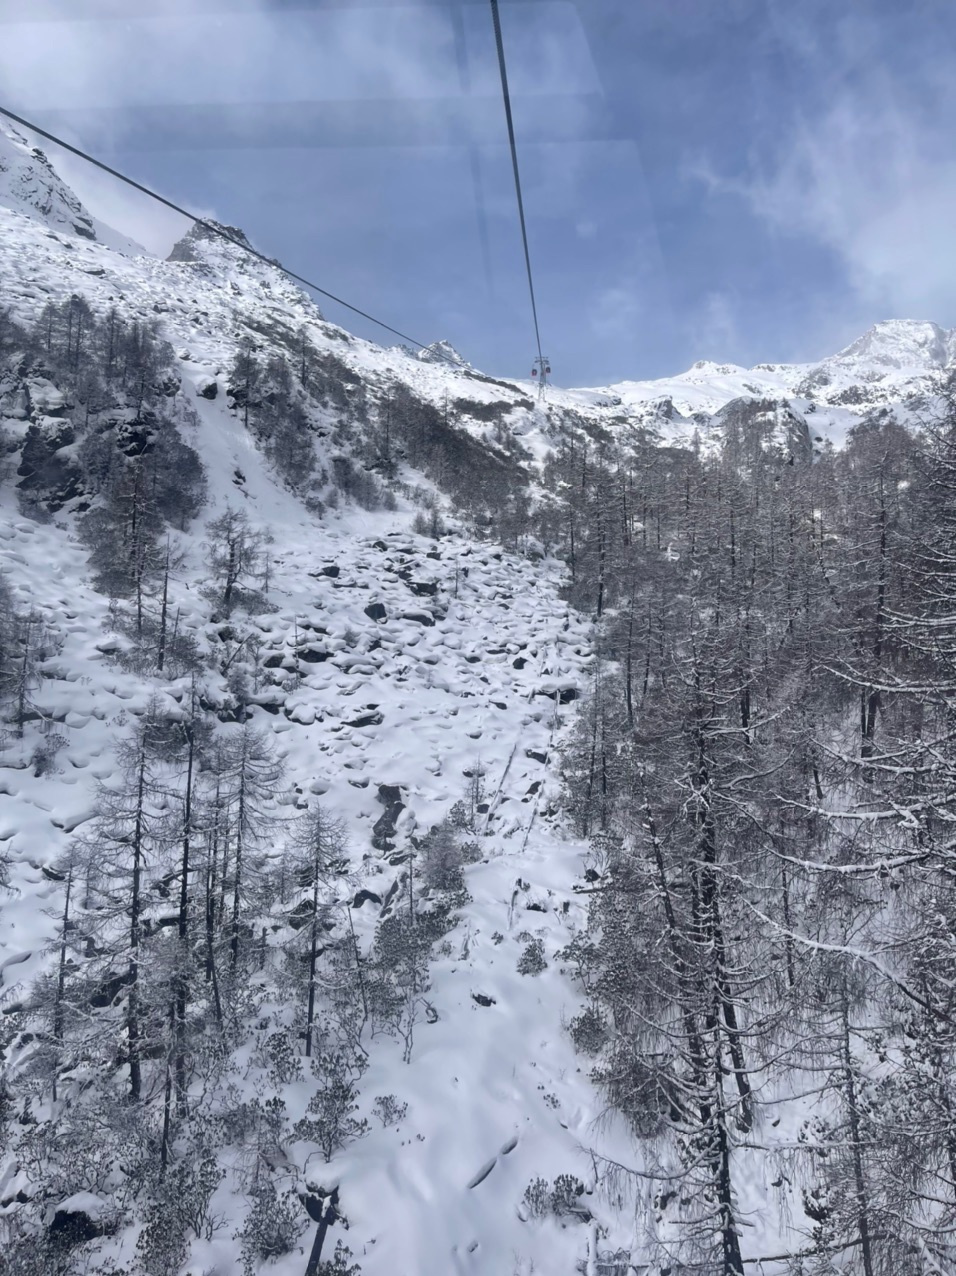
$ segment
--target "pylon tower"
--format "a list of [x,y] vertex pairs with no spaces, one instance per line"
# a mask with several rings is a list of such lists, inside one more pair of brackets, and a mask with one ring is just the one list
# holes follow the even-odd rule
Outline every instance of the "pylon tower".
[[538,398],[543,400],[551,371],[550,360],[544,356],[540,356],[534,360],[535,368],[533,375],[538,380]]

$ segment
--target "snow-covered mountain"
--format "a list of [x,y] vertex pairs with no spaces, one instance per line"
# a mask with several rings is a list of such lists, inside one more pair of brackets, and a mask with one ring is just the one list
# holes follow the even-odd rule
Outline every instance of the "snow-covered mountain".
[[[387,1037],[368,1039],[358,1112],[371,1121],[374,1098],[394,1098],[397,1112],[326,1161],[305,1137],[283,1143],[282,1184],[320,1194],[338,1185],[352,1253],[364,1276],[615,1274],[609,1253],[639,1252],[638,1226],[597,1195],[559,1216],[537,1217],[526,1208],[529,1184],[565,1174],[591,1192],[591,1147],[626,1165],[633,1149],[604,1107],[564,1027],[582,1005],[559,956],[585,913],[578,887],[585,847],[567,836],[559,817],[559,760],[593,664],[591,623],[564,602],[565,567],[533,545],[525,555],[478,539],[458,520],[441,537],[430,534],[446,516],[442,480],[390,450],[392,411],[437,424],[452,411],[461,436],[443,435],[448,471],[485,457],[500,480],[533,473],[568,424],[615,437],[638,425],[666,446],[709,445],[735,417],[759,422],[768,438],[797,455],[844,436],[868,411],[887,408],[912,421],[956,359],[956,334],[927,323],[887,321],[819,364],[736,366],[701,363],[675,377],[550,392],[542,405],[531,383],[478,373],[444,340],[417,352],[376,346],[331,323],[278,266],[254,259],[206,225],[195,225],[164,262],[117,246],[38,152],[17,134],[0,131],[0,298],[16,323],[35,326],[46,305],[83,297],[97,323],[154,324],[175,355],[153,392],[205,469],[206,504],[188,526],[168,531],[176,566],[163,586],[162,606],[204,659],[203,673],[160,674],[123,661],[132,640],[96,579],[76,521],[100,495],[83,484],[103,455],[82,456],[82,421],[39,352],[24,372],[15,358],[0,368],[0,429],[17,470],[0,482],[0,562],[15,609],[51,636],[18,730],[0,742],[0,851],[10,863],[10,894],[0,898],[0,1009],[25,1026],[4,1062],[30,1066],[33,983],[48,971],[62,897],[61,855],[93,822],[100,785],[117,780],[120,743],[157,697],[169,714],[184,713],[199,678],[203,709],[217,731],[235,714],[234,662],[252,662],[256,683],[243,706],[284,764],[283,821],[320,799],[346,823],[353,875],[346,901],[356,949],[370,951],[378,923],[410,882],[408,862],[425,837],[464,800],[477,850],[464,871],[469,898],[433,960],[413,1048]],[[229,509],[272,537],[262,603],[239,622],[212,607],[209,541]],[[226,1155],[225,1176],[213,1199],[218,1226],[197,1230],[183,1272],[239,1271],[237,1231],[250,1207],[240,1154]],[[86,1182],[46,1203],[45,1227],[60,1215],[84,1218],[107,1259],[131,1262],[139,1229],[135,1203],[119,1219],[101,1182]],[[243,1102],[281,1098],[293,1120],[304,1119],[315,1083],[308,1071],[269,1072],[253,1039],[243,1043],[234,1085]],[[272,408],[282,392],[309,447],[311,486],[243,416]],[[296,918],[288,908],[261,919],[262,963],[248,981],[263,993],[261,1035],[281,1024],[282,1005],[266,996],[270,954],[295,941]],[[0,1222],[39,1195],[35,1164],[0,1150]],[[779,1216],[766,1211],[766,1185],[755,1178],[742,1201],[755,1253],[777,1253]],[[57,500],[31,514],[16,492],[34,479],[27,447],[49,464]],[[284,362],[312,389],[284,392],[278,373],[258,395],[236,360],[250,350],[260,371]],[[141,422],[127,402],[97,428],[116,430],[131,454]],[[365,510],[355,496],[370,473],[390,476],[390,500]],[[300,1276],[313,1231],[262,1270]],[[328,926],[336,943],[346,934],[341,910]],[[529,950],[542,955],[543,967],[519,972]],[[451,455],[462,438],[475,450]],[[161,1079],[149,1102],[162,1106]]]
[[418,351],[418,358],[425,362],[432,363],[438,363],[465,368],[470,368],[471,366],[451,343],[443,338],[432,343]]
[[[476,439],[501,415],[531,410],[520,388],[359,340],[333,324],[280,272],[199,225],[164,260],[123,256],[97,241],[83,209],[57,183],[55,199],[0,209],[0,293],[15,323],[34,326],[48,303],[68,306],[67,348],[96,322],[116,326],[155,323],[173,348],[174,368],[152,391],[151,410],[171,416],[206,472],[207,504],[185,534],[172,532],[178,563],[168,597],[177,632],[203,652],[202,699],[212,723],[231,714],[230,665],[252,641],[259,673],[248,712],[284,767],[279,826],[320,800],[346,826],[353,879],[349,920],[359,946],[370,947],[415,844],[465,800],[479,849],[466,874],[470,899],[431,967],[410,1064],[394,1039],[370,1040],[361,1103],[372,1128],[327,1166],[316,1144],[291,1143],[279,1186],[318,1192],[338,1184],[349,1230],[334,1228],[324,1258],[341,1238],[365,1275],[560,1269],[569,1254],[582,1261],[595,1243],[594,1227],[526,1226],[514,1211],[533,1177],[586,1173],[581,1150],[595,1099],[560,1022],[578,1001],[554,958],[584,910],[573,894],[583,850],[553,824],[558,788],[556,752],[588,680],[591,627],[561,599],[562,564],[517,555],[453,529],[437,540],[410,527],[430,483],[404,464],[393,509],[334,508],[326,482],[321,516],[306,506],[243,424],[241,389],[229,373],[243,340],[261,359],[310,360],[311,376],[339,378],[326,400],[308,401],[319,474],[346,473],[357,442],[342,428],[365,395],[408,393],[416,403],[466,402]],[[77,476],[76,407],[42,354],[9,358],[9,328],[0,327],[0,432],[15,454],[0,489],[0,570],[11,588],[8,604],[50,638],[20,726],[0,738],[0,856],[7,866],[8,888],[0,888],[0,1006],[12,1028],[2,1039],[3,1065],[30,1071],[32,1037],[16,1030],[32,1013],[34,981],[50,968],[62,855],[94,825],[99,785],[119,782],[119,747],[157,696],[173,715],[189,700],[190,676],[145,676],[120,660],[130,642],[95,581],[75,520],[91,499]],[[115,1260],[132,1259],[138,1230],[135,1208],[119,1226],[111,1193],[87,1169],[56,1190],[9,1148],[0,1150],[0,1223],[45,1199],[27,1228],[74,1225]],[[229,624],[217,623],[203,595],[211,523],[231,508],[271,535],[264,610]],[[188,1272],[239,1271],[239,1231],[250,1204],[224,1181],[215,1201],[216,1226],[191,1241]],[[245,1099],[281,1098],[294,1120],[304,1115],[314,1086],[308,1067],[275,1092],[247,1059],[235,1082]],[[34,479],[30,449],[52,460],[58,483],[53,520],[37,505],[38,521],[18,509],[18,486]],[[316,1228],[296,1204],[296,1245],[266,1267],[277,1276],[301,1276]],[[532,939],[540,941],[548,967],[534,977],[517,973],[517,962]],[[119,406],[97,429],[136,429],[136,412]],[[282,951],[298,934],[284,916],[270,932]],[[398,1117],[373,1117],[375,1096],[393,1097]],[[74,327],[69,298],[82,296],[89,306]],[[70,1122],[65,1108],[57,1124],[61,1140]]]
[[719,413],[735,400],[760,400],[782,407],[806,422],[809,440],[841,446],[848,430],[868,412],[891,408],[905,423],[917,420],[935,394],[939,376],[956,368],[956,330],[947,330],[927,321],[892,320],[879,323],[843,350],[814,364],[758,364],[751,368],[701,361],[679,375],[647,381],[626,381],[588,391],[570,392],[589,408],[611,408],[658,430],[664,443],[684,444],[697,432],[705,438],[713,425],[719,425]]
[[6,121],[0,121],[0,207],[12,209],[42,224],[109,247],[115,251],[132,255],[145,254],[145,249],[93,216],[56,172],[46,155]]

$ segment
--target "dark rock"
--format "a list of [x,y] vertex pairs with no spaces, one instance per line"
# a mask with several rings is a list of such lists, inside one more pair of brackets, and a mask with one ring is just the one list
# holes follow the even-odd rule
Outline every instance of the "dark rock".
[[281,667],[285,656],[281,653],[277,653],[266,658],[263,662],[263,668],[272,669]]
[[388,552],[390,548],[383,540],[377,540],[372,543],[372,548],[375,548],[383,552]]
[[481,993],[472,993],[471,995],[473,1000],[479,1005],[483,1007],[489,1007],[496,1004],[496,999]]
[[394,851],[394,843],[390,840],[395,834],[394,820],[390,818],[389,812],[385,812],[376,822],[373,827],[371,841],[374,849],[384,852]]
[[528,787],[527,793],[529,796],[537,793],[541,787],[541,781],[537,780]]
[[435,620],[433,616],[429,613],[408,612],[403,614],[402,618],[422,625],[428,627],[434,626]]
[[314,909],[313,902],[307,898],[305,900],[301,900],[290,913],[286,919],[293,930],[301,930],[302,926],[308,926],[313,915]]
[[388,615],[384,603],[378,602],[368,604],[364,609],[364,613],[373,621],[384,621]]
[[383,916],[388,911],[398,892],[400,884],[400,879],[395,879],[390,887],[385,897],[382,907],[382,912]]
[[481,663],[481,656],[477,655],[466,655],[465,658],[466,662],[473,664]]
[[382,905],[382,898],[375,893],[367,889],[363,888],[356,893],[353,899],[351,907],[356,909],[361,907],[367,902]]
[[339,565],[331,564],[321,568],[321,574],[331,578],[337,578],[340,574],[340,570]]
[[525,749],[525,756],[533,760],[542,764],[546,764],[548,760],[548,756],[545,752],[536,751],[532,749]]
[[202,383],[198,388],[198,394],[206,400],[213,400],[217,397],[218,391],[218,384],[215,379],[211,379]]
[[585,880],[592,883],[600,880],[600,875],[594,868],[589,868],[585,870],[584,876]]
[[517,670],[521,670],[527,665],[527,658],[518,656],[513,662],[513,668]]
[[102,1223],[91,1217],[87,1212],[80,1209],[70,1209],[58,1208],[48,1229],[51,1241],[64,1248],[69,1248],[86,1243],[105,1234],[107,1230]]
[[436,582],[424,582],[408,581],[409,587],[417,596],[433,596],[437,594],[438,587]]
[[299,659],[307,663],[321,663],[327,661],[330,657],[330,653],[323,649],[310,645],[298,649],[296,654]]
[[382,712],[374,711],[365,713],[352,720],[346,722],[345,725],[349,727],[358,728],[380,725],[384,721]]
[[559,703],[563,705],[576,701],[580,697],[580,692],[575,688],[563,688],[559,694]]
[[529,901],[526,905],[526,911],[533,911],[547,914],[548,910],[547,906],[541,903],[533,901]]
[[110,979],[103,981],[89,997],[89,1005],[93,1008],[104,1008],[112,1005],[122,992],[132,982],[132,977],[128,971],[117,975]]

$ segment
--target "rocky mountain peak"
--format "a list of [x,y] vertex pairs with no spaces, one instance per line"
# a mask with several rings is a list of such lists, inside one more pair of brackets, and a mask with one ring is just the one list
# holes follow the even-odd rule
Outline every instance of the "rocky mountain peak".
[[79,199],[57,174],[49,160],[41,150],[32,146],[26,136],[8,124],[0,123],[0,204],[33,219],[88,240],[97,240],[94,219]]
[[100,244],[128,256],[148,255],[143,247],[96,217],[57,172],[51,162],[42,150],[34,146],[24,134],[7,123],[0,122],[0,205],[57,231],[69,233],[87,241]]
[[451,343],[444,339],[440,339],[430,344],[417,352],[417,357],[424,362],[446,364],[450,364],[469,369],[471,366]]
[[928,371],[946,367],[951,360],[952,334],[931,321],[903,320],[887,320],[875,324],[860,337],[835,355],[831,361],[863,360],[883,367],[896,368],[912,367]]
[[237,250],[241,246],[251,250],[252,245],[245,233],[239,228],[207,219],[194,223],[190,229],[173,247],[168,256],[168,261],[199,262],[207,263],[209,259],[209,249],[230,251],[228,239],[235,241],[234,246]]

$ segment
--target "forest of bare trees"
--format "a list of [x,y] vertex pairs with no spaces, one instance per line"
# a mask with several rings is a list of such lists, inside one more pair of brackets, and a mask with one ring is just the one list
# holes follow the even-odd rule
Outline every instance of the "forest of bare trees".
[[[565,952],[589,1004],[571,1030],[610,1106],[626,1119],[643,1149],[649,1233],[669,1270],[743,1276],[742,1238],[747,1227],[736,1176],[757,1151],[773,1190],[801,1203],[805,1248],[787,1259],[790,1271],[902,1275],[949,1272],[955,1259],[956,1187],[953,822],[956,811],[954,720],[956,408],[950,387],[945,421],[916,435],[885,414],[861,421],[840,453],[825,449],[813,463],[760,439],[751,403],[731,417],[720,447],[697,456],[638,445],[633,450],[565,448],[553,470],[571,492],[565,515],[573,602],[599,618],[604,656],[564,761],[567,811],[590,842],[589,923]],[[608,1178],[627,1179],[624,1167],[607,1164]]]
[[[741,1168],[759,1166],[802,1246],[781,1258],[793,1276],[949,1276],[956,1263],[956,747],[956,385],[941,386],[944,416],[905,430],[888,411],[863,417],[840,451],[767,432],[774,405],[740,400],[721,413],[720,434],[677,449],[630,423],[612,437],[569,412],[550,414],[554,447],[538,476],[498,410],[460,400],[433,405],[394,385],[374,397],[339,361],[302,349],[266,358],[244,341],[228,371],[230,406],[281,481],[319,518],[341,497],[367,509],[395,507],[403,467],[415,467],[446,494],[463,525],[518,552],[565,559],[568,604],[593,619],[599,659],[562,759],[565,821],[591,848],[580,890],[589,914],[560,957],[587,1006],[568,1027],[608,1109],[634,1136],[633,1166],[594,1156],[600,1184],[638,1204],[655,1273],[748,1276]],[[389,1034],[409,1062],[429,1014],[429,964],[468,899],[462,865],[477,858],[476,790],[391,864],[399,871],[366,944],[356,937],[353,912],[363,899],[336,811],[289,785],[271,734],[253,721],[263,686],[294,685],[297,673],[263,669],[251,615],[270,612],[269,531],[236,505],[206,523],[196,590],[217,642],[205,651],[171,600],[207,490],[171,358],[154,329],[93,312],[77,297],[48,307],[29,333],[0,317],[0,347],[55,385],[43,424],[26,426],[14,478],[21,513],[38,521],[68,511],[118,640],[104,654],[167,691],[115,729],[116,769],[96,787],[95,808],[46,875],[55,934],[42,980],[0,1019],[0,1136],[37,1186],[4,1232],[4,1260],[13,1276],[72,1273],[79,1236],[48,1225],[55,1202],[83,1192],[111,1201],[93,1236],[141,1218],[135,1263],[148,1276],[177,1271],[190,1243],[224,1226],[210,1203],[226,1173],[248,1204],[238,1239],[246,1272],[294,1249],[313,1215],[283,1149],[301,1138],[328,1162],[369,1128],[357,1101],[374,1039]],[[59,653],[57,633],[0,579],[0,692],[4,740],[40,778],[64,742],[36,704],[45,668]],[[292,1123],[280,1098],[250,1098],[238,1075],[266,1094],[307,1075],[314,1089],[306,1116]],[[312,1269],[323,1276],[357,1273],[343,1244]],[[335,416],[328,473],[316,458],[324,411]],[[530,940],[518,971],[533,976],[547,967],[540,941]],[[482,410],[495,432],[486,448],[460,424]],[[437,539],[445,529],[434,497],[415,525]],[[396,1095],[377,1095],[375,1111],[385,1126],[402,1107]],[[572,1198],[558,1180],[547,1207],[560,1215]],[[221,679],[216,698],[204,686],[209,668]]]

